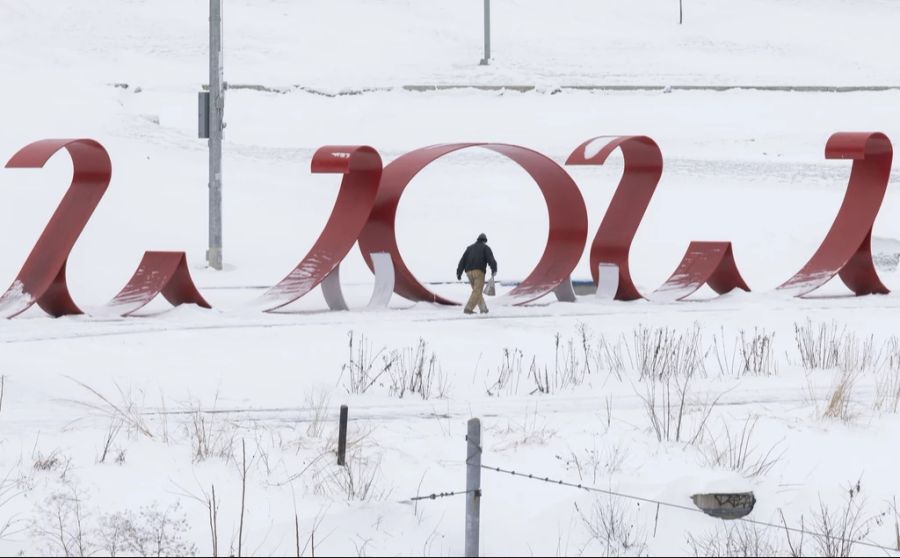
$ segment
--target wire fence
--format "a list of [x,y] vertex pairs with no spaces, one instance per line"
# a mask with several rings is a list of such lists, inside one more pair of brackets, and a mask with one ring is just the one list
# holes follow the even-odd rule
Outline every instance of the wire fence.
[[[672,509],[711,516],[699,508],[661,500],[564,480],[508,468],[480,464],[480,469],[521,479],[535,481],[558,487],[571,488],[593,493],[603,494],[612,497],[626,499]],[[854,545],[882,551],[889,555],[897,555],[898,549],[865,540],[849,538],[838,534],[823,533],[804,528],[788,525],[783,516],[781,524],[741,517],[721,520],[726,521],[734,521],[765,528],[776,529],[790,533],[837,541],[848,545]],[[454,496],[474,494],[481,499],[483,489],[434,493],[424,496],[416,496],[403,502],[414,502],[440,499]],[[483,452],[482,447],[478,446],[474,450],[479,457]],[[471,457],[464,463],[471,466]]]

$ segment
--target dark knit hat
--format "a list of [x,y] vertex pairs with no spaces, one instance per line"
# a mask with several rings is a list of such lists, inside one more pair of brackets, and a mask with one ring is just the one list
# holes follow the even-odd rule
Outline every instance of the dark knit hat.
[[478,236],[477,241],[482,242],[487,242],[487,238],[485,234],[483,233],[482,233]]

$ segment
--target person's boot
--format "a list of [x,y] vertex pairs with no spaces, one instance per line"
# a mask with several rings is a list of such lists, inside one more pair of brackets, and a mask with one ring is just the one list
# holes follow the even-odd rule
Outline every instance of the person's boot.
[[466,314],[473,314],[474,312],[473,310],[466,308],[464,310],[465,315]]

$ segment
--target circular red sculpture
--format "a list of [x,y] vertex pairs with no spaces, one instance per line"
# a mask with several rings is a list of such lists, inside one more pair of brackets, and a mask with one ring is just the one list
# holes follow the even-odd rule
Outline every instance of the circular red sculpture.
[[517,304],[524,304],[535,300],[551,292],[570,275],[577,265],[583,252],[587,236],[587,213],[583,198],[577,186],[565,170],[543,154],[516,145],[485,143],[438,144],[402,155],[384,168],[381,184],[371,215],[359,238],[359,246],[369,267],[374,268],[369,254],[376,252],[390,253],[396,269],[395,293],[412,301],[424,301],[445,304],[460,304],[433,293],[416,279],[403,260],[398,248],[395,227],[396,212],[401,197],[412,178],[429,164],[446,154],[473,147],[480,147],[504,155],[519,165],[534,179],[541,191],[547,205],[549,220],[549,235],[544,251],[536,267],[522,282],[507,295]]

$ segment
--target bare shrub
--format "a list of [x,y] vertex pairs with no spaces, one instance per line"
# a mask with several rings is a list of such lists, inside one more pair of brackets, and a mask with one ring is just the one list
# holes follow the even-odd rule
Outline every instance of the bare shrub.
[[389,394],[401,398],[408,394],[415,394],[426,400],[436,397],[444,398],[448,390],[448,380],[439,364],[436,354],[429,350],[426,341],[420,338],[416,346],[393,351],[388,360],[389,364],[388,371],[390,382]]
[[104,515],[100,520],[97,534],[100,550],[105,554],[114,557],[124,553],[141,556],[167,557],[172,556],[195,556],[197,551],[194,544],[184,540],[185,535],[189,532],[189,526],[183,513],[180,513],[180,504],[176,503],[162,510],[156,505],[142,507],[136,515],[132,510]]
[[883,365],[877,372],[875,380],[875,396],[873,404],[875,410],[885,412],[896,413],[900,408],[900,339],[894,336],[886,341],[883,349],[884,353]]
[[[4,508],[14,500],[25,493],[25,489],[22,480],[13,477],[13,471],[16,469],[11,469],[0,481],[0,509]],[[5,540],[22,532],[27,530],[28,522],[14,514],[0,521],[0,540]]]
[[846,334],[844,330],[839,331],[835,322],[828,324],[824,323],[814,324],[808,319],[804,324],[794,323],[795,339],[799,352],[802,366],[808,370],[837,368],[839,361],[839,348]]
[[632,367],[639,372],[641,379],[652,378],[660,379],[669,376],[678,376],[687,377],[706,373],[704,361],[706,354],[703,349],[702,338],[699,325],[695,325],[692,329],[681,333],[665,328],[651,328],[640,326],[633,331],[632,351],[628,352]]
[[62,456],[59,449],[55,449],[46,455],[41,452],[38,452],[32,456],[33,460],[33,469],[37,471],[48,472],[57,470],[65,464],[65,460]]
[[594,351],[585,325],[580,324],[578,338],[569,338],[566,342],[562,342],[560,334],[555,334],[555,341],[554,364],[552,370],[546,365],[542,368],[532,365],[529,374],[535,385],[535,392],[546,394],[556,393],[565,389],[582,385],[591,373],[591,360]]
[[628,450],[621,443],[599,449],[596,445],[581,455],[573,451],[565,458],[556,455],[557,460],[562,461],[566,470],[574,470],[582,483],[596,484],[602,478],[611,476],[621,471],[623,465],[628,457]]
[[893,514],[894,523],[895,545],[895,550],[900,551],[900,510],[897,503],[895,496],[890,503],[890,509]]
[[581,510],[576,502],[575,507],[589,535],[589,539],[582,550],[582,554],[587,552],[591,554],[599,551],[604,556],[640,556],[645,552],[647,536],[644,529],[639,523],[638,511],[628,509],[628,504],[620,498],[609,497],[605,498],[594,498],[591,510],[587,514]]
[[[820,497],[818,508],[812,511],[809,523],[802,515],[800,521],[800,533],[793,533],[786,527],[784,531],[790,556],[805,556],[810,555],[846,558],[852,556],[854,547],[867,538],[873,525],[879,518],[875,516],[865,516],[865,501],[861,496],[861,482],[857,481],[846,489],[845,503],[835,510],[826,505]],[[787,522],[782,513],[782,522],[787,527]],[[813,549],[808,550],[807,544],[811,545]]]
[[544,445],[556,435],[557,431],[549,427],[539,414],[537,405],[532,412],[526,411],[523,421],[508,421],[505,427],[497,429],[497,436],[504,439],[499,445],[495,448],[500,451],[517,448],[521,446],[538,445]]
[[832,388],[823,413],[823,417],[827,418],[836,419],[846,422],[852,421],[854,415],[851,408],[853,393],[857,377],[856,373],[849,371],[842,371],[837,380]]
[[[111,421],[106,433],[100,455],[97,460],[102,465],[110,455],[113,445],[123,425],[121,419],[116,418]],[[121,451],[119,455],[123,455]]]
[[609,341],[606,337],[601,335],[598,340],[598,354],[604,366],[610,373],[615,375],[618,381],[621,381],[627,369],[626,367],[624,355],[627,351],[627,347],[623,347],[621,340],[614,342]]
[[344,498],[348,501],[354,501],[365,502],[383,500],[390,494],[379,486],[381,479],[381,457],[377,456],[373,458],[364,457],[360,448],[356,448],[348,454],[345,466],[327,465],[314,473],[315,494]]
[[187,435],[191,443],[194,463],[217,458],[227,462],[233,460],[235,452],[234,448],[236,436],[236,426],[225,419],[225,415],[214,410],[206,411],[200,408],[199,403],[190,414],[190,419],[186,424]]
[[816,533],[811,537],[818,554],[822,556],[842,557],[851,557],[854,544],[866,538],[870,531],[872,520],[863,517],[864,509],[864,504],[860,499],[860,486],[858,482],[855,487],[850,488],[845,505],[833,512],[820,498],[819,509],[812,515],[811,530]]
[[[710,466],[719,467],[738,472],[747,477],[753,478],[765,475],[781,460],[784,452],[779,450],[780,442],[773,445],[764,451],[760,451],[753,443],[754,433],[759,421],[758,417],[748,417],[743,424],[740,431],[733,433],[724,420],[721,435],[713,435],[707,430],[708,435],[704,437],[705,443],[699,446],[700,452]],[[725,533],[729,535],[742,535],[739,533]]]
[[650,428],[660,442],[686,442],[693,445],[701,439],[707,422],[722,395],[718,396],[711,400],[700,400],[692,397],[692,374],[688,372],[683,375],[664,375],[660,377],[651,375],[646,377],[644,394],[638,392],[638,396],[642,399],[645,412],[650,424]]
[[835,322],[814,324],[810,319],[802,324],[794,323],[795,338],[800,355],[802,366],[807,370],[816,370],[839,369],[845,372],[855,372],[878,369],[882,356],[875,348],[874,335],[861,339],[844,328],[839,329]]
[[[494,378],[486,388],[487,396],[512,395],[517,394],[523,373],[523,365],[524,353],[519,349],[514,349],[504,348],[501,359],[500,365],[497,370],[495,375],[489,377]],[[532,357],[528,376],[530,376],[536,365],[536,358]]]
[[66,490],[52,495],[46,500],[43,510],[44,514],[34,525],[34,538],[44,544],[54,555],[71,556],[90,556],[96,554],[112,556],[129,555],[164,557],[173,556],[195,556],[197,547],[184,539],[189,531],[189,526],[178,502],[160,511],[158,504],[143,507],[136,513],[131,510],[96,516],[86,511],[85,496],[72,485],[67,485]]
[[105,395],[99,391],[73,378],[69,379],[90,393],[96,398],[98,402],[75,401],[75,403],[99,413],[111,421],[121,422],[131,433],[137,433],[153,440],[154,436],[150,425],[147,421],[143,403],[138,403],[138,396],[143,402],[143,392],[139,391],[126,390],[116,384],[119,402],[114,402],[111,397]]
[[353,331],[349,331],[348,335],[349,359],[342,367],[341,378],[346,374],[348,383],[344,386],[350,394],[364,394],[373,386],[377,384],[380,379],[388,370],[391,363],[387,359],[381,367],[376,366],[378,359],[384,355],[385,349],[373,350],[371,342],[366,339],[365,335],[361,335],[357,341]]
[[320,438],[325,430],[327,424],[330,398],[327,392],[323,391],[315,391],[307,394],[306,399],[306,406],[308,410],[308,422],[306,430],[307,437],[315,438]]
[[724,376],[739,377],[746,375],[759,376],[773,376],[777,374],[777,363],[774,351],[774,332],[768,332],[764,329],[754,328],[752,333],[742,330],[730,345],[726,340],[723,327],[719,334],[713,336],[713,344],[712,349],[720,374]]
[[496,371],[487,373],[489,381],[486,389],[488,396],[511,395],[518,394],[523,378],[531,381],[530,394],[551,394],[581,386],[591,377],[599,377],[599,373],[604,370],[621,380],[626,368],[624,354],[627,350],[623,343],[612,343],[603,336],[594,336],[585,324],[579,323],[576,329],[577,335],[564,339],[558,331],[554,336],[554,358],[552,363],[539,363],[536,356],[528,356],[520,349],[504,348],[500,364]]
[[767,529],[751,524],[740,523],[734,524],[723,522],[723,526],[717,526],[713,531],[701,536],[687,535],[687,543],[695,557],[726,557],[779,556],[784,554],[784,550],[780,546],[774,535]]
[[67,556],[88,556],[95,552],[96,543],[91,540],[91,535],[88,523],[89,518],[83,507],[83,496],[75,487],[70,485],[67,492],[57,492],[46,499],[43,509],[46,515],[35,526],[35,537],[43,542],[53,554]]

